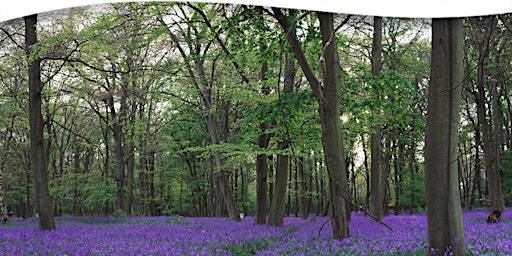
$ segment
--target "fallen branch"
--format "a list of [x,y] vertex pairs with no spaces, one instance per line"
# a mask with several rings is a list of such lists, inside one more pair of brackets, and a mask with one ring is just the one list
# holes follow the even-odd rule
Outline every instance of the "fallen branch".
[[332,217],[331,217],[325,221],[322,225],[320,229],[318,231],[318,238],[320,237],[321,231],[322,231],[324,226],[330,221],[334,218]]
[[345,194],[343,197],[344,199],[352,205],[363,211],[366,214],[376,221],[388,228],[390,230],[394,232],[394,230],[388,225],[381,220],[377,218],[368,212],[367,210],[363,209],[363,207],[359,206],[354,203],[354,200],[350,194],[346,189],[345,187],[344,187],[338,182],[334,180],[333,181],[340,187],[341,187]]

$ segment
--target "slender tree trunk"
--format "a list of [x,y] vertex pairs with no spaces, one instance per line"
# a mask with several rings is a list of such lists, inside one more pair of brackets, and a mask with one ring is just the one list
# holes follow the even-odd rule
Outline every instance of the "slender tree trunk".
[[[75,216],[79,216],[78,207],[79,203],[78,192],[79,182],[77,177],[74,177],[72,182],[73,185],[74,183],[73,190],[72,210],[72,214]],[[76,176],[80,173],[80,152],[82,149],[78,141],[75,141],[74,145],[75,145],[74,151],[73,162],[73,171]]]
[[[492,118],[488,119],[486,103],[487,100],[485,88],[485,84],[489,81],[489,85],[491,92],[491,103],[495,100],[496,95],[495,81],[496,71],[493,70],[488,74],[486,72],[485,66],[491,49],[495,47],[495,40],[493,36],[496,27],[497,21],[494,16],[483,18],[482,24],[478,24],[478,31],[483,35],[478,38],[479,56],[477,71],[477,81],[478,93],[476,93],[478,122],[482,133],[482,145],[485,171],[487,176],[489,197],[492,210],[505,210],[503,192],[501,182],[501,169],[499,155],[499,145],[496,143],[499,142],[499,123],[497,115],[499,111],[494,108],[494,103],[492,103]],[[493,132],[491,126],[494,121],[494,126],[497,130]],[[493,79],[487,80],[488,75],[491,75]]]
[[[371,205],[370,209],[373,216],[382,221],[384,215],[382,207],[383,207],[384,191],[381,186],[382,182],[381,151],[381,131],[380,124],[377,123],[373,128],[373,131],[371,135],[371,175],[370,179],[371,189],[371,195],[370,199]],[[382,26],[383,24],[382,17],[374,16],[374,23],[373,40],[372,49],[372,75],[377,79],[382,66],[381,62],[382,48]],[[374,87],[376,92],[375,97],[378,98],[380,97],[377,81]],[[377,109],[375,115],[380,116],[380,109]]]
[[248,216],[249,212],[248,211],[248,203],[247,192],[246,177],[246,173],[245,175],[242,168],[240,168],[241,178],[241,193],[242,211],[244,215],[244,216]]
[[362,146],[363,156],[364,157],[363,164],[365,172],[365,182],[366,188],[364,209],[368,210],[370,207],[370,195],[371,187],[370,172],[368,162],[368,154],[367,149],[365,143],[366,140],[364,135],[361,135]]
[[459,184],[457,168],[457,156],[458,131],[460,116],[459,112],[461,91],[463,50],[462,19],[433,19],[432,26],[432,45],[431,74],[428,99],[427,119],[425,149],[425,174],[427,209],[429,245],[428,253],[439,255],[452,252],[456,255],[466,255],[465,238],[459,192]]
[[[148,166],[149,164],[148,171],[148,180],[147,180],[149,188],[149,216],[153,216],[157,215],[157,208],[156,203],[155,180],[155,170],[156,172],[155,163],[155,156],[156,154],[154,150],[150,150],[148,153]],[[159,216],[161,213],[162,208],[160,210],[160,214],[158,214]]]
[[[269,182],[268,187],[268,200],[269,204],[267,208],[269,211],[272,206],[272,204],[274,193],[274,182],[273,184],[274,178],[274,169],[272,165],[271,165],[269,166],[268,167],[268,178]],[[273,162],[274,162],[274,157],[271,155],[268,156],[268,161]]]
[[24,17],[25,25],[25,48],[29,62],[29,68],[28,72],[29,80],[29,107],[30,141],[30,153],[31,167],[33,171],[34,180],[34,184],[36,195],[37,212],[39,216],[39,227],[43,230],[52,230],[56,229],[55,223],[53,215],[48,185],[48,176],[45,151],[43,131],[44,127],[44,123],[41,110],[42,102],[42,86],[40,74],[41,72],[41,61],[34,48],[38,42],[36,30],[37,19],[37,15],[33,15]]
[[128,144],[127,154],[128,152],[126,168],[127,170],[126,182],[127,188],[127,194],[125,206],[125,213],[131,216],[133,213],[134,190],[135,188],[135,178],[134,174],[135,170],[135,158],[134,153],[135,149],[134,148],[133,141],[131,141]]
[[[498,80],[497,67],[494,67],[491,73],[492,80],[490,85],[491,97],[491,102],[493,122],[493,136],[491,145],[493,146],[492,151],[493,156],[492,159],[492,176],[496,176],[493,180],[495,192],[494,197],[491,197],[491,206],[492,210],[496,210],[505,211],[505,204],[503,191],[502,184],[502,168],[500,150],[501,142],[501,132],[502,128],[501,117],[501,111],[499,107],[499,98],[497,88],[498,87],[497,80]],[[496,54],[496,64],[500,63],[498,54]],[[494,47],[491,45],[492,49]]]
[[[275,226],[281,226],[283,225],[285,209],[285,202],[288,182],[289,162],[289,157],[285,154],[277,154],[277,161],[274,188],[272,202],[269,214],[268,225]],[[293,59],[287,59],[285,65],[284,84],[283,94],[289,93],[293,93],[294,79],[295,72],[294,61]],[[285,139],[278,143],[278,150],[286,150],[290,143],[288,139]],[[278,125],[288,125],[283,123]]]
[[306,194],[306,189],[304,171],[304,158],[302,157],[296,157],[297,179],[298,201],[300,217],[304,220],[308,218],[309,212],[307,207]]
[[[268,170],[267,159],[267,154],[258,154],[256,158],[256,184],[257,210],[255,222],[257,224],[266,224],[267,208],[267,174]],[[270,135],[266,133],[268,126],[269,125],[263,122],[259,126],[261,131],[258,137],[258,147],[262,150],[267,149],[270,139]],[[262,93],[263,95],[267,95],[270,93],[270,89],[267,83],[266,73],[268,69],[268,65],[266,61],[262,64],[261,75],[263,84]]]
[[384,216],[388,216],[389,214],[388,205],[389,197],[390,199],[389,192],[389,185],[389,181],[388,179],[391,173],[391,169],[392,149],[392,144],[390,139],[387,139],[384,144],[385,152],[383,154],[382,165],[381,163],[382,171],[381,188],[383,189],[383,193],[382,191],[383,196],[382,207]]
[[1,161],[0,168],[0,212],[3,218],[3,223],[8,223],[9,221],[8,211],[5,202],[4,182],[3,178],[4,160],[0,160]]

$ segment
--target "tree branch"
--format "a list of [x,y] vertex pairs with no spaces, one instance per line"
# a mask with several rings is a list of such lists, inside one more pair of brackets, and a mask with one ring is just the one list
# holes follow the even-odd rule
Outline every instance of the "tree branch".
[[274,12],[273,17],[275,17],[283,29],[286,35],[287,40],[288,40],[300,66],[310,85],[317,100],[322,100],[322,93],[319,80],[318,79],[311,68],[296,36],[295,30],[292,27],[288,19],[282,12],[280,8],[271,7],[273,12]]

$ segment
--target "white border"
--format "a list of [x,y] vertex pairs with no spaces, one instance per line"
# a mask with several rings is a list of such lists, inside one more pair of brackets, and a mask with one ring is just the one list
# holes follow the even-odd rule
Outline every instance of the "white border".
[[[461,17],[487,15],[493,14],[512,13],[512,0],[191,0],[193,1],[243,4],[252,5],[258,5],[332,12],[349,14],[353,14],[390,17],[429,18],[450,17]],[[36,13],[41,13],[71,7],[114,2],[142,1],[140,0],[28,0],[0,0],[0,22]]]

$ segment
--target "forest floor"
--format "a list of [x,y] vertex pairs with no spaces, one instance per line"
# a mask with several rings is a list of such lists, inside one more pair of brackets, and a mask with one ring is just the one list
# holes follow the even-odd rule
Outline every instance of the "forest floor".
[[[283,227],[271,227],[264,225],[255,225],[253,217],[246,217],[240,223],[220,218],[145,217],[56,217],[57,230],[52,232],[39,231],[36,220],[14,221],[7,225],[0,225],[0,255],[426,255],[427,237],[426,214],[391,216],[385,217],[384,222],[391,227],[393,231],[360,213],[354,213],[349,224],[351,237],[340,242],[331,239],[331,228],[327,217],[319,217],[311,216],[307,221],[294,217],[287,217]],[[503,215],[503,221],[496,224],[486,224],[487,210],[464,212],[464,219],[468,255],[512,255],[512,209],[508,209]]]

